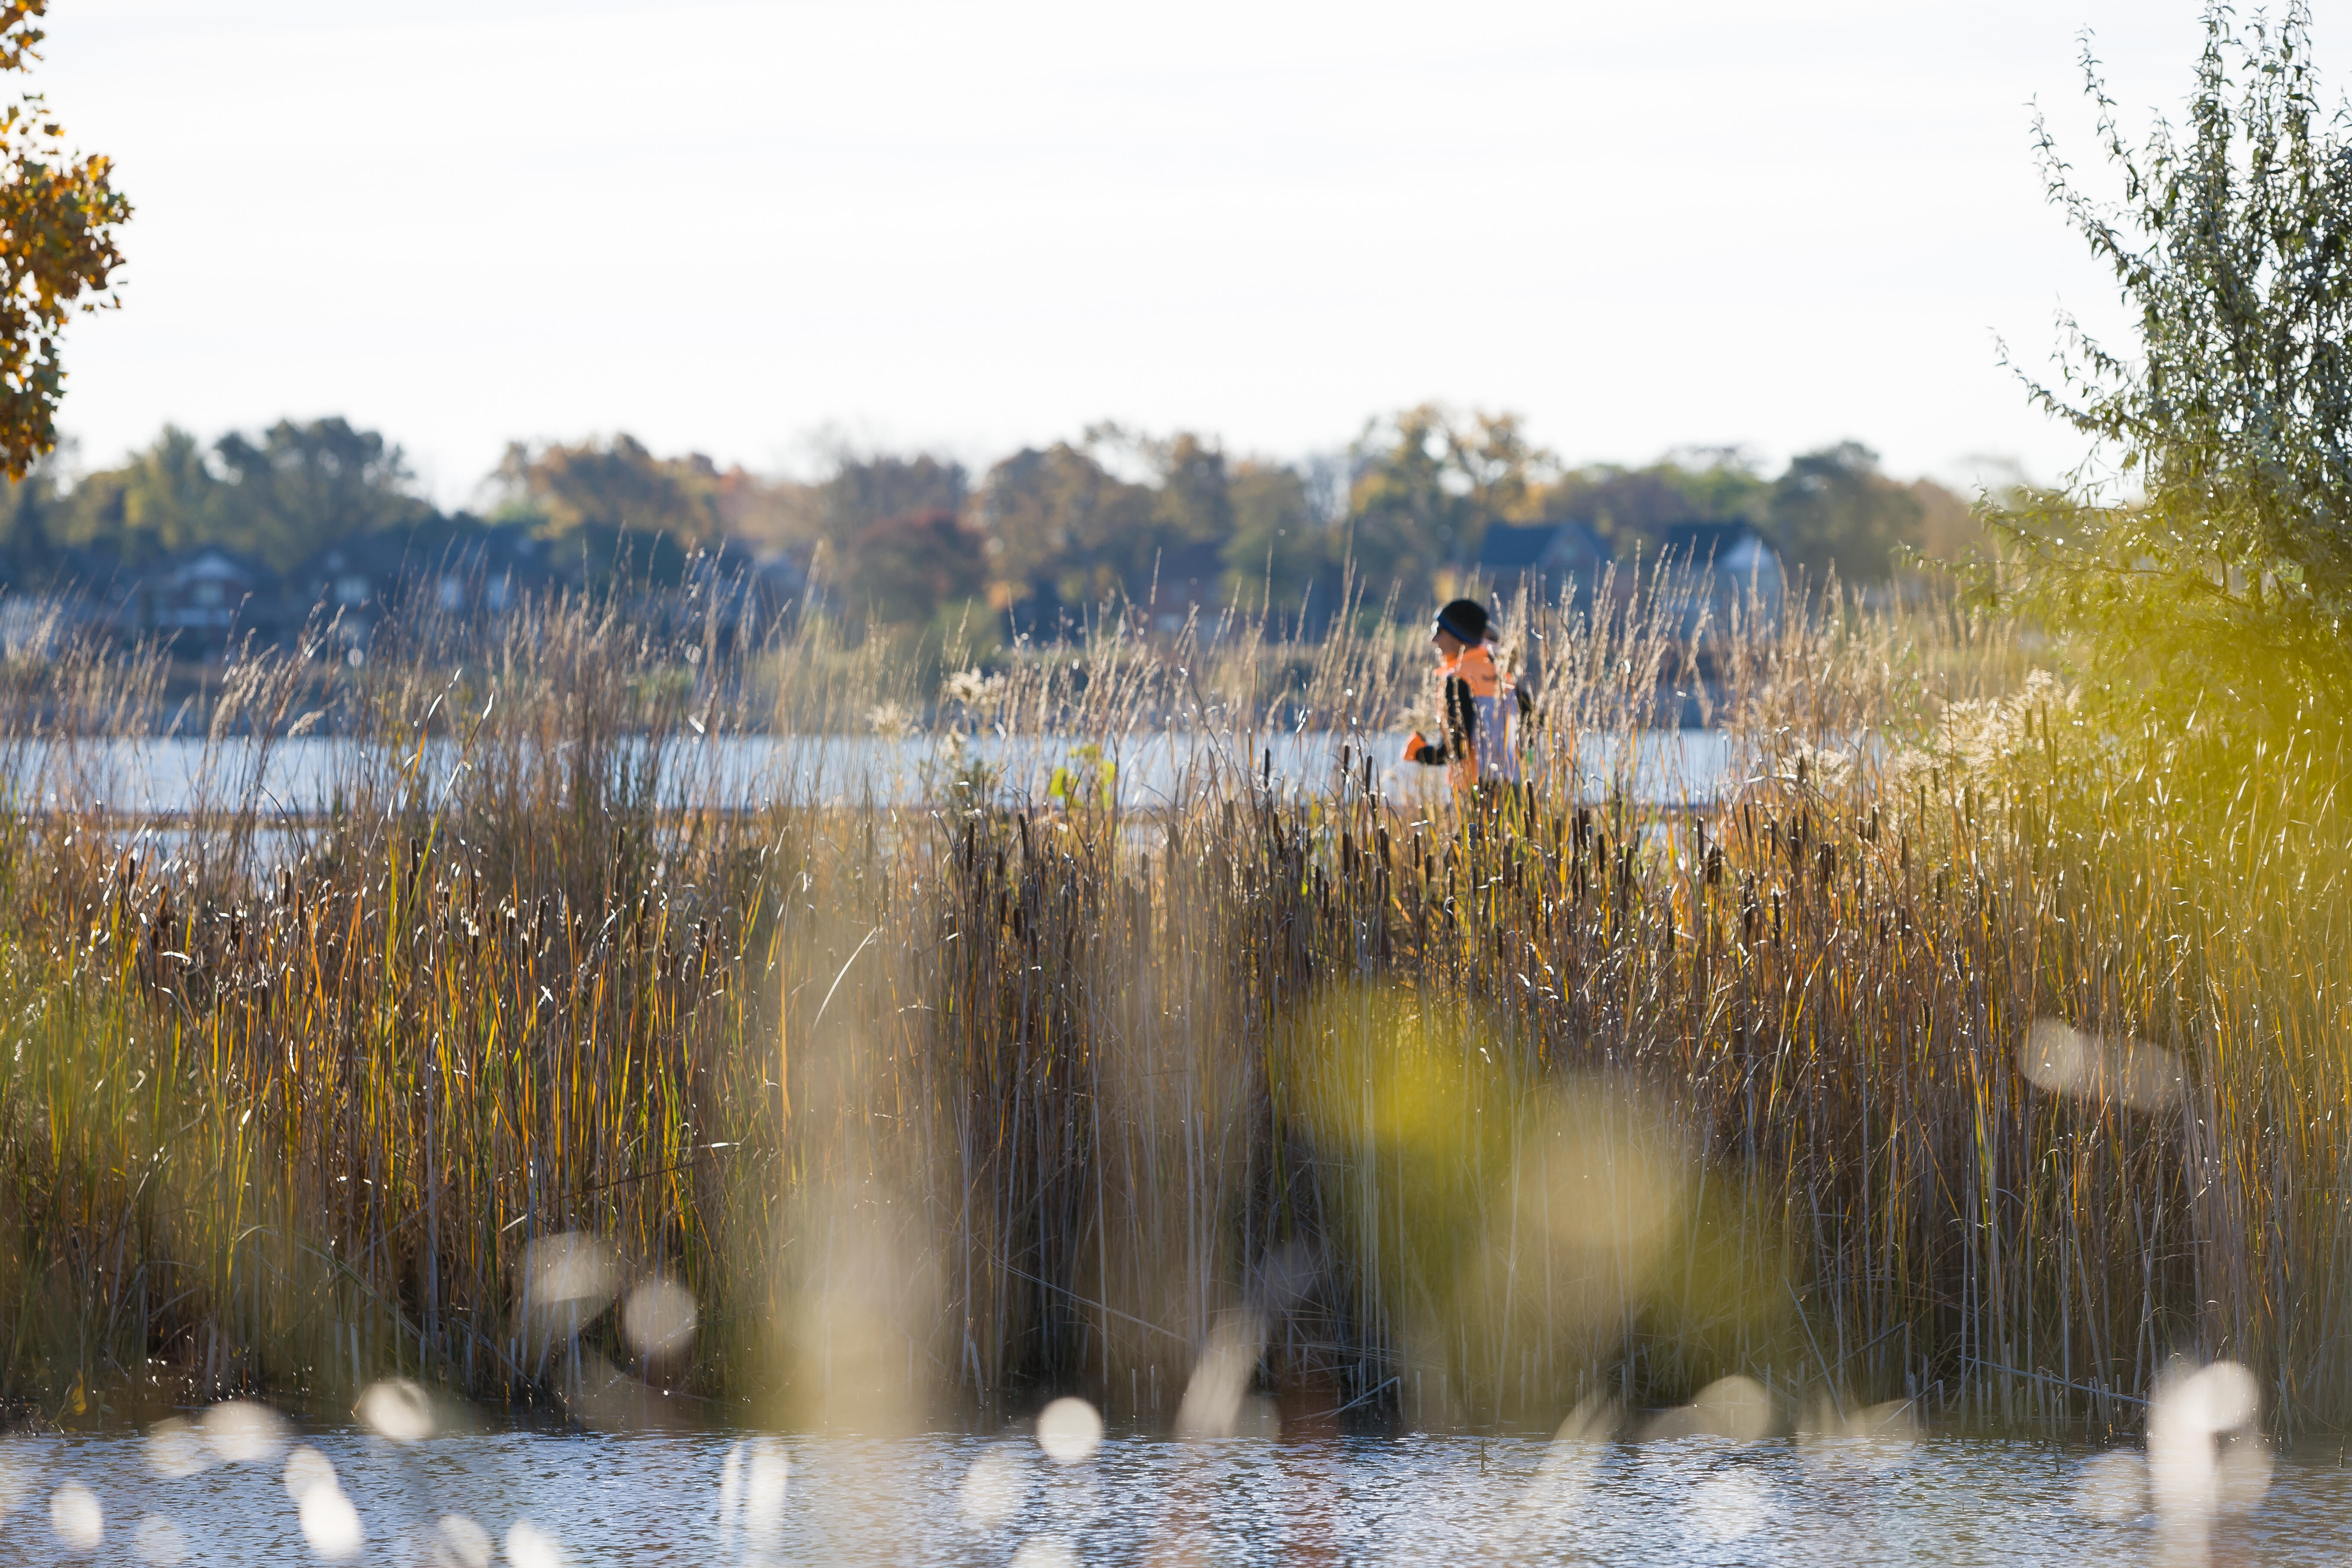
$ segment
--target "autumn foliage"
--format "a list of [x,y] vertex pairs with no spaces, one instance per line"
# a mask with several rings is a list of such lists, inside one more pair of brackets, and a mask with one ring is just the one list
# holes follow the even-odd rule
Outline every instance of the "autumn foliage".
[[[22,478],[35,459],[55,446],[55,414],[65,383],[58,338],[71,315],[117,302],[110,294],[100,300],[123,260],[113,230],[131,216],[131,204],[110,185],[111,160],[67,153],[61,129],[37,94],[0,109],[0,462],[12,479]],[[0,5],[0,69],[23,70],[35,58],[43,33],[32,24],[46,13],[46,0],[16,0]]]

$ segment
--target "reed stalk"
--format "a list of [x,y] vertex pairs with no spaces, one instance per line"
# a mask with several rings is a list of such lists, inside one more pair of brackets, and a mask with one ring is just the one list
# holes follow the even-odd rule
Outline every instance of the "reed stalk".
[[[1906,1398],[1958,1421],[2118,1424],[2174,1355],[2231,1356],[2259,1370],[2284,1426],[2352,1415],[2345,1152],[2352,1109],[2343,750],[2306,735],[2252,753],[2090,723],[2005,626],[1951,610],[1696,621],[1693,605],[1612,587],[1601,611],[1517,605],[1509,657],[1541,675],[1525,784],[1462,801],[1393,762],[1395,730],[1433,697],[1416,636],[1372,629],[1289,644],[1238,614],[1146,640],[1118,620],[937,687],[919,661],[867,657],[818,616],[760,647],[730,647],[714,618],[644,622],[622,601],[541,604],[496,636],[426,619],[384,635],[363,667],[256,649],[212,673],[204,701],[174,714],[163,654],[75,647],[5,670],[0,848],[0,1397],[47,1418],[128,1415],[242,1389],[339,1407],[385,1375],[602,1423],[736,1418],[886,1427],[1016,1415],[1050,1391],[1080,1391],[1122,1423],[1180,1426],[1200,1369],[1224,1354],[1302,1430],[1344,1419],[1549,1424],[1586,1395],[1661,1405],[1731,1371],[1759,1376],[1789,1404]],[[1643,737],[1677,718],[1694,691],[1734,762],[1729,790],[1665,789],[1636,766]],[[189,809],[167,820],[124,805],[131,741],[177,723],[193,758]],[[633,1340],[625,1302],[656,1278],[691,1292],[698,1322],[683,1353]],[[540,1269],[558,1237],[609,1248],[610,1279],[551,1314]],[[331,780],[331,810],[292,812],[278,794],[289,759]],[[1335,736],[1327,773],[1303,784],[1271,764],[1301,734]],[[1182,756],[1137,787],[1151,747]]]

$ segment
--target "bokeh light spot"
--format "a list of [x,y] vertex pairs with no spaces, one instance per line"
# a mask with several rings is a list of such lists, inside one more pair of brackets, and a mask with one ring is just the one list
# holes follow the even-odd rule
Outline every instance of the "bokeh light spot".
[[442,1557],[456,1568],[488,1568],[494,1552],[494,1542],[488,1532],[470,1518],[457,1513],[442,1516],[436,1524]]
[[959,1511],[967,1521],[985,1529],[1003,1524],[1018,1511],[1029,1494],[1033,1480],[1013,1449],[1003,1446],[992,1446],[972,1464],[959,1490]]
[[677,1281],[658,1276],[632,1289],[625,1301],[622,1316],[624,1333],[641,1357],[652,1362],[687,1349],[697,1323],[697,1307],[692,1294]]
[[313,1489],[319,1487],[335,1488],[339,1485],[335,1469],[331,1461],[316,1448],[304,1445],[295,1447],[289,1456],[282,1476],[283,1483],[289,1494],[298,1504]]
[[1105,1431],[1101,1416],[1090,1404],[1081,1398],[1065,1397],[1050,1403],[1037,1417],[1036,1440],[1048,1458],[1059,1465],[1075,1465],[1091,1458],[1099,1446]]
[[0,1443],[0,1519],[5,1519],[24,1504],[33,1489],[33,1478],[30,1467],[17,1462],[10,1451],[13,1445]]
[[201,1428],[205,1443],[221,1460],[227,1463],[266,1462],[276,1458],[287,1444],[288,1423],[272,1409],[256,1402],[238,1400],[215,1405],[201,1417]]
[[57,1489],[50,1500],[50,1524],[55,1537],[68,1552],[83,1555],[96,1551],[103,1538],[103,1518],[99,1500],[86,1487],[70,1480]]
[[373,1384],[362,1393],[354,1409],[362,1422],[377,1434],[399,1444],[417,1441],[430,1435],[435,1426],[425,1390],[406,1379],[389,1379]]
[[1776,1425],[1776,1412],[1769,1393],[1754,1379],[1737,1374],[1720,1379],[1701,1390],[1690,1405],[1664,1411],[1651,1420],[1643,1434],[1644,1440],[1654,1441],[1693,1436],[1708,1436],[1738,1443],[1754,1442],[1769,1436]]
[[299,1518],[304,1536],[314,1552],[329,1561],[340,1561],[356,1553],[365,1540],[363,1527],[354,1506],[337,1485],[331,1483],[312,1485],[299,1500]]
[[2020,1049],[2019,1067],[2028,1080],[2045,1091],[2100,1102],[2115,1102],[2141,1110],[2163,1110],[2179,1104],[2182,1092],[2182,1070],[2177,1056],[2162,1047],[2145,1041],[2084,1033],[2053,1018],[2035,1019]]
[[168,1478],[184,1479],[209,1469],[218,1461],[202,1433],[191,1423],[183,1418],[171,1417],[158,1423],[149,1433],[146,1448],[148,1464],[156,1474]]
[[150,1514],[140,1521],[131,1533],[131,1551],[140,1562],[160,1568],[173,1568],[187,1560],[189,1553],[184,1536],[176,1524],[169,1519]]
[[1744,1468],[1712,1473],[1695,1485],[1685,1506],[1685,1517],[1694,1531],[1717,1542],[1740,1540],[1755,1532],[1768,1521],[1773,1509],[1771,1488],[1764,1479]]
[[509,1531],[505,1539],[505,1551],[514,1568],[563,1568],[566,1559],[560,1542],[554,1535],[524,1520],[517,1521]]
[[2135,1517],[2145,1511],[2147,1505],[2147,1463],[2138,1453],[2119,1450],[2095,1455],[2084,1464],[2072,1498],[2075,1508],[2085,1515],[2111,1522]]
[[617,1269],[612,1245],[601,1238],[583,1233],[564,1233],[534,1240],[526,1249],[524,1269],[528,1293],[533,1307],[542,1311],[569,1304],[585,1304],[592,1314],[612,1300]]
[[1075,1546],[1066,1536],[1055,1534],[1034,1538],[1023,1543],[1012,1559],[1013,1568],[1074,1568],[1079,1559]]

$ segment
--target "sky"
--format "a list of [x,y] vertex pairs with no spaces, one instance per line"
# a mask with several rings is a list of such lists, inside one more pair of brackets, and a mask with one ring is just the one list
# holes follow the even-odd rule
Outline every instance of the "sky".
[[62,423],[86,468],[111,464],[170,421],[204,435],[337,413],[389,435],[443,505],[471,501],[509,442],[632,433],[659,452],[697,450],[761,471],[808,473],[835,447],[931,448],[978,464],[1099,422],[1212,433],[1233,453],[1290,458],[1345,446],[1372,415],[1427,400],[1514,412],[1566,460],[1643,462],[1681,446],[1744,446],[1764,464],[1845,437],[1865,441],[1899,474],[2053,477],[2083,456],[2075,437],[2030,408],[1995,340],[2030,368],[2046,364],[2060,306],[2116,330],[2115,288],[2045,199],[2030,135],[2038,100],[2086,180],[2106,190],[2081,94],[2081,34],[2090,28],[2129,130],[2183,103],[2201,37],[2194,0],[1688,0],[1674,7],[1559,1],[1054,4],[891,0],[655,5],[617,0],[55,0],[37,89],[81,149],[108,153],[133,205],[120,309],[71,328]]

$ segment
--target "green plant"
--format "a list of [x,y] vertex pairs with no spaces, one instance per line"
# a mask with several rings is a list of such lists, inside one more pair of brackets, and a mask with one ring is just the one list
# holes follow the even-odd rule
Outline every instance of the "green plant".
[[2311,52],[2308,6],[2294,3],[2279,23],[2234,26],[2230,7],[2210,3],[2185,135],[2160,121],[2140,147],[2126,142],[2094,60],[2084,61],[2088,92],[2099,110],[2101,148],[2124,186],[2121,205],[2104,205],[2079,187],[2046,127],[2038,127],[2048,190],[2098,258],[2111,265],[2137,340],[2128,347],[2101,344],[2070,319],[2055,384],[2027,378],[2034,401],[2098,445],[2095,457],[2138,492],[2089,483],[2089,467],[2061,489],[2030,494],[1991,516],[2009,546],[2004,587],[2049,625],[2084,633],[2098,691],[2128,710],[2152,705],[2176,718],[2272,733],[2315,721],[2340,723],[2352,674],[2352,165],[2343,136],[2345,112],[2322,107]]
[[1117,802],[1117,763],[1106,756],[1101,745],[1087,742],[1071,749],[1066,761],[1055,767],[1046,784],[1046,797],[1065,812],[1110,811]]

